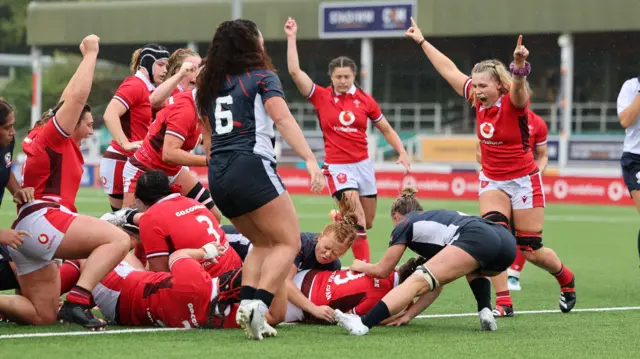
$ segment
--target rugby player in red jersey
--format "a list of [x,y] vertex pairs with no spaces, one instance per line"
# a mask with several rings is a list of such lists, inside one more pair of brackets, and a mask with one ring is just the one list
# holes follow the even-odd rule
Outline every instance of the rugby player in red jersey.
[[203,187],[194,174],[188,170],[188,166],[207,166],[207,158],[203,155],[197,155],[190,152],[201,142],[202,137],[201,126],[195,105],[195,99],[196,89],[183,92],[169,98],[166,105],[157,115],[156,119],[151,126],[140,148],[128,160],[123,171],[124,181],[124,197],[123,206],[128,207],[134,203],[133,195],[136,191],[136,182],[140,175],[150,170],[161,170],[169,176],[171,183],[179,186],[182,194],[199,202],[208,208],[219,222],[221,217],[211,197],[209,190]]
[[[157,273],[145,271],[141,263],[131,254],[103,279],[93,292],[95,301],[106,319],[119,325],[209,329],[216,328],[240,328],[235,319],[239,299],[238,294],[242,276],[241,268],[225,273],[218,277],[211,277],[198,262],[214,258],[210,252],[212,248],[210,244],[198,249],[182,249],[175,252],[169,257],[170,273],[164,272]],[[267,323],[264,327],[261,336],[274,336],[278,333],[268,324],[277,325],[271,314],[272,310],[281,313],[286,312],[286,296],[284,291],[279,291],[274,298],[272,308],[266,314]]]
[[104,121],[113,139],[104,154],[100,164],[100,177],[104,190],[109,196],[109,201],[113,211],[122,208],[123,192],[123,170],[127,160],[141,144],[152,121],[152,109],[149,97],[156,87],[164,79],[169,53],[164,46],[153,44],[148,44],[133,53],[131,63],[131,71],[134,75],[126,78],[121,84],[106,109],[104,115]]
[[[340,218],[325,226],[322,232],[316,235],[308,233],[302,233],[301,238],[302,242],[300,251],[296,257],[290,270],[287,282],[287,295],[290,302],[313,317],[329,322],[333,321],[334,313],[332,308],[325,304],[319,304],[311,300],[296,284],[295,276],[301,271],[316,270],[333,271],[340,270],[341,266],[340,258],[350,248],[357,236],[356,228],[357,216],[348,208]],[[339,202],[343,208],[350,203],[343,199]]]
[[[540,173],[544,173],[548,163],[547,142],[548,129],[544,120],[534,112],[529,110],[528,126],[530,147],[533,152],[536,165],[540,172]],[[526,259],[520,250],[518,251],[514,262],[508,270],[508,289],[516,291],[522,290],[519,280],[521,272],[526,262]]]
[[[18,248],[9,248],[10,255],[15,263],[22,295],[0,296],[0,313],[16,322],[34,325],[46,325],[54,323],[57,315],[62,321],[76,323],[91,329],[103,329],[106,323],[94,317],[90,310],[91,292],[99,281],[123,259],[129,249],[130,241],[128,235],[117,227],[92,217],[76,214],[75,200],[80,184],[83,171],[83,157],[79,147],[80,141],[93,133],[93,119],[86,101],[90,92],[99,49],[99,38],[92,34],[83,39],[79,49],[84,57],[63,93],[59,105],[45,114],[23,142],[23,149],[27,156],[23,171],[24,187],[34,187],[36,200],[18,206],[18,216],[13,225],[14,229],[31,233]],[[68,259],[87,258],[85,270],[60,307],[60,282],[58,266],[53,262],[53,258]]]
[[386,278],[378,279],[362,273],[355,273],[349,270],[337,270],[333,271],[321,270],[304,270],[296,274],[293,279],[296,287],[308,300],[316,306],[329,308],[330,316],[326,318],[314,315],[293,304],[290,297],[284,322],[299,322],[318,319],[328,322],[334,322],[334,308],[346,313],[361,315],[367,312],[376,304],[392,289],[400,283],[400,278],[395,271]]
[[124,209],[115,213],[114,217],[118,217],[113,223],[121,226],[127,223],[138,227],[141,244],[143,248],[151,271],[169,271],[168,255],[177,250],[187,248],[199,248],[210,242],[215,243],[219,253],[212,260],[208,260],[201,263],[208,273],[213,277],[242,266],[242,260],[233,248],[229,248],[224,231],[220,227],[219,222],[205,206],[194,200],[172,192],[167,175],[159,170],[152,170],[142,174],[138,179],[135,196],[136,202],[136,209]]
[[[481,215],[485,218],[509,227],[509,218],[513,216],[517,242],[526,259],[554,276],[558,282],[561,291],[559,305],[562,312],[569,312],[575,306],[576,300],[574,275],[562,262],[553,250],[543,246],[542,240],[545,200],[542,183],[541,173],[534,160],[529,141],[528,116],[529,93],[526,87],[526,78],[532,67],[526,60],[530,52],[522,44],[522,36],[519,37],[514,52],[514,60],[508,69],[498,60],[487,60],[477,63],[472,70],[470,77],[461,72],[451,60],[426,41],[416,23],[412,19],[412,25],[405,34],[418,43],[436,69],[459,94],[472,103],[476,110],[477,131],[481,152],[481,164],[479,198]],[[507,284],[506,271],[493,282],[495,287],[502,286],[507,290],[497,288],[495,316],[513,316],[513,305]]]
[[285,25],[285,31],[288,42],[287,59],[289,72],[301,94],[309,99],[316,111],[325,142],[325,161],[323,170],[328,182],[330,193],[337,201],[346,196],[356,210],[359,227],[358,239],[353,243],[353,251],[355,258],[370,261],[370,254],[366,231],[372,227],[376,211],[377,201],[377,189],[373,163],[369,158],[368,146],[366,133],[369,121],[373,123],[387,141],[399,154],[398,162],[404,166],[407,172],[410,168],[410,160],[398,135],[385,118],[374,98],[355,85],[357,67],[354,61],[347,57],[341,56],[331,61],[328,68],[332,83],[329,87],[320,87],[300,68],[296,43],[297,25],[294,19],[289,18]]
[[195,88],[196,71],[201,64],[202,60],[198,53],[188,48],[180,48],[173,52],[169,58],[167,64],[167,72],[165,76],[165,80],[153,91],[149,97],[152,108],[159,109],[164,107],[166,100],[170,97],[178,94],[184,91],[189,91]]

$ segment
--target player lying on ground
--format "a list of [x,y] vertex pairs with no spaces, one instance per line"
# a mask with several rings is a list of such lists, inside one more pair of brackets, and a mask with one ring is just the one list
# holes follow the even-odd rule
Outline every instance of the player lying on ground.
[[425,211],[415,197],[416,189],[405,188],[402,195],[392,204],[391,216],[395,224],[389,247],[380,261],[375,265],[355,260],[351,267],[352,271],[366,273],[378,278],[386,277],[392,272],[407,248],[427,259],[426,263],[417,267],[416,271],[403,283],[388,294],[370,311],[362,316],[344,314],[336,309],[336,318],[340,326],[344,327],[353,335],[364,335],[374,326],[403,310],[416,296],[420,296],[417,302],[407,310],[406,316],[413,318],[431,304],[441,292],[441,287],[463,276],[467,279],[477,301],[481,326],[481,330],[497,330],[497,324],[491,310],[491,286],[487,276],[493,276],[507,269],[514,260],[516,252],[516,245],[514,236],[504,227],[479,217],[471,216],[454,211],[440,210]]
[[[394,271],[386,278],[378,279],[364,273],[355,273],[350,270],[337,270],[333,271],[319,270],[307,270],[299,272],[293,277],[294,286],[314,305],[321,307],[325,306],[332,309],[338,309],[343,312],[360,315],[366,313],[390,291],[408,278],[416,269],[415,260],[412,259],[400,267],[398,271]],[[283,320],[287,322],[319,322],[316,318],[312,317],[310,313],[293,304],[290,299],[287,307],[286,316]],[[329,321],[334,322],[333,315]],[[325,323],[327,321],[319,321]]]
[[183,196],[178,193],[172,193],[168,175],[160,170],[151,170],[142,174],[138,177],[135,195],[136,209],[123,209],[114,213],[105,214],[102,218],[118,226],[138,226],[140,240],[144,253],[140,258],[144,263],[148,259],[149,270],[157,272],[161,271],[169,272],[169,256],[173,251],[186,248],[199,248],[210,242],[215,242],[220,253],[211,260],[201,263],[212,277],[216,277],[228,271],[242,266],[242,261],[233,248],[229,248],[224,233],[220,228],[218,221],[205,205],[193,199]]
[[[140,261],[132,254],[128,254],[126,258],[96,286],[93,292],[95,302],[104,316],[110,323],[133,326],[150,326],[209,329],[214,328],[240,328],[235,319],[235,314],[239,305],[239,291],[242,275],[241,268],[225,273],[219,277],[211,277],[199,262],[213,258],[212,243],[202,248],[178,250],[170,256],[171,272],[153,272],[145,271]],[[273,306],[277,316],[281,317],[286,310],[286,296],[284,291],[280,291],[274,299]],[[277,333],[271,326],[266,326],[262,335],[273,336]],[[266,321],[274,326],[276,322],[268,311]]]
[[[318,306],[307,297],[294,282],[294,277],[298,272],[312,270],[333,271],[340,270],[341,264],[339,258],[345,254],[350,248],[357,236],[356,228],[357,218],[353,212],[348,212],[351,214],[342,215],[340,219],[326,226],[321,233],[315,233],[301,232],[301,249],[295,258],[290,270],[286,284],[288,289],[288,300],[305,312],[310,313],[313,317],[330,322],[334,320],[334,312],[332,308],[324,304]],[[244,258],[250,250],[250,243],[245,237],[238,233],[233,226],[222,226],[225,232],[229,232],[228,239],[231,246]]]

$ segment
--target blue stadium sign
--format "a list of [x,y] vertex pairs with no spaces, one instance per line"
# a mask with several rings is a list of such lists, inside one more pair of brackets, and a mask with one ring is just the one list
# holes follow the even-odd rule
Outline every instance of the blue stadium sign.
[[417,10],[415,1],[410,1],[392,2],[351,2],[345,3],[341,2],[321,3],[319,11],[319,38],[369,38],[402,37],[411,24],[410,19],[412,15],[416,21]]

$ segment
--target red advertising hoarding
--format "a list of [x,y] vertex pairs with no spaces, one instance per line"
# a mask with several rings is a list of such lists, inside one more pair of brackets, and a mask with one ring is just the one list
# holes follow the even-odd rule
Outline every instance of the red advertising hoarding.
[[[394,197],[399,194],[403,186],[409,185],[418,188],[420,198],[447,199],[461,199],[472,200],[476,199],[479,185],[477,173],[469,172],[443,174],[439,173],[413,173],[406,175],[400,172],[378,171],[376,175],[377,180],[378,194],[383,197]],[[621,178],[574,177],[556,176],[543,176],[545,194],[547,202],[556,202],[619,205],[634,205]],[[293,194],[311,194],[309,176],[305,170],[290,168],[280,168],[278,172],[288,191]],[[203,184],[207,184],[207,174],[205,168],[195,168]]]

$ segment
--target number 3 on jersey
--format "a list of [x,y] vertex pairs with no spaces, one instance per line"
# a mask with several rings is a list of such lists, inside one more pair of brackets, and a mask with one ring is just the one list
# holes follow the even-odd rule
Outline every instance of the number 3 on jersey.
[[205,223],[207,226],[207,231],[208,233],[216,238],[216,243],[220,244],[220,238],[221,240],[220,234],[215,230],[213,222],[206,216],[204,215],[200,215],[196,217],[196,220],[201,223]]
[[351,271],[347,271],[346,273],[346,277],[342,278],[339,274],[335,276],[334,281],[336,285],[341,285],[353,280],[355,280],[363,277],[367,274],[363,273],[355,274]]
[[230,133],[233,128],[233,121],[232,114],[231,110],[225,110],[222,105],[226,105],[228,106],[232,105],[233,101],[231,94],[226,96],[216,98],[216,104],[214,116],[215,118],[215,132],[220,135]]

